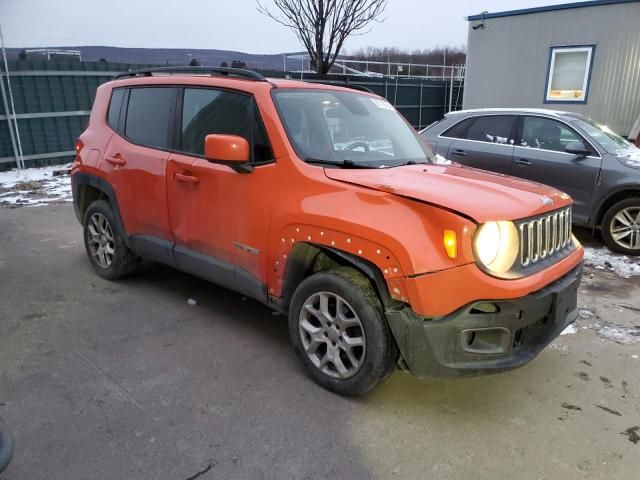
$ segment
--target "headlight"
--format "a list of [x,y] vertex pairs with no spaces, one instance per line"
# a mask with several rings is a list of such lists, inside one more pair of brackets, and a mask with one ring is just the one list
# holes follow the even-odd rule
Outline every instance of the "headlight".
[[474,240],[474,252],[476,259],[481,265],[492,273],[497,274],[503,274],[509,271],[513,266],[517,258],[519,246],[519,239],[517,229],[513,223],[509,221],[500,221],[498,222],[489,222],[481,225],[476,232]]

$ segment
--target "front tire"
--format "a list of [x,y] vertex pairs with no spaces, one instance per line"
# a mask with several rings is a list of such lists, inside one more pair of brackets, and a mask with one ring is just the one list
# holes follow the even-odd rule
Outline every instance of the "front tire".
[[116,228],[115,216],[109,203],[103,200],[98,200],[91,203],[85,213],[83,224],[85,249],[92,265],[97,274],[103,278],[110,280],[116,280],[132,274],[138,266],[141,259],[128,248],[119,234]]
[[294,348],[308,375],[322,387],[337,394],[351,396],[364,394],[386,379],[394,371],[398,358],[398,350],[385,319],[381,303],[369,281],[355,270],[347,267],[314,274],[303,281],[294,293],[289,312],[289,332]]
[[602,221],[602,234],[604,242],[611,250],[628,255],[640,255],[640,198],[639,197],[628,198],[616,203],[607,210]]

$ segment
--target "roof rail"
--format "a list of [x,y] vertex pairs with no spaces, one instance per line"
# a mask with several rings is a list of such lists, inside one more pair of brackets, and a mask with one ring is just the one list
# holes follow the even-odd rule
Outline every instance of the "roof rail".
[[347,82],[341,82],[319,81],[308,80],[305,82],[325,85],[336,86],[342,87],[364,92],[375,94],[372,90],[364,86],[351,83]]
[[265,77],[258,73],[250,70],[224,67],[194,66],[174,66],[170,67],[159,67],[135,70],[120,73],[114,76],[112,80],[138,76],[149,77],[155,74],[169,73],[206,74],[226,76],[230,76],[258,81],[268,81]]

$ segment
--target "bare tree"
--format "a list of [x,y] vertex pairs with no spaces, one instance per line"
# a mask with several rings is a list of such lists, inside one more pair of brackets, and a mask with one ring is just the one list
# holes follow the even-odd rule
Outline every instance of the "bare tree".
[[258,10],[279,23],[293,30],[308,52],[311,62],[318,74],[323,75],[329,72],[341,50],[346,39],[352,35],[366,33],[368,27],[372,21],[382,22],[381,16],[386,6],[386,0],[272,0],[273,5],[279,12],[274,14],[261,0],[257,0]]

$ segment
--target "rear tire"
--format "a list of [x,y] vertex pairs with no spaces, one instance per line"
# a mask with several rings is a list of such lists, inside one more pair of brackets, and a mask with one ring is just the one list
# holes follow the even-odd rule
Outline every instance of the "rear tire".
[[322,387],[340,395],[351,396],[364,394],[385,380],[395,369],[398,358],[398,350],[387,323],[381,303],[370,282],[357,271],[350,268],[338,268],[333,270],[317,273],[305,279],[294,292],[289,311],[289,331],[293,346],[308,375]]
[[604,215],[601,228],[603,239],[606,245],[612,250],[623,254],[635,256],[640,255],[640,197],[631,197],[618,202],[609,208]]
[[140,264],[141,259],[128,248],[118,232],[113,211],[109,203],[104,200],[96,200],[90,204],[86,211],[83,222],[85,248],[90,261],[97,274],[103,278],[110,280],[116,280],[132,274]]

